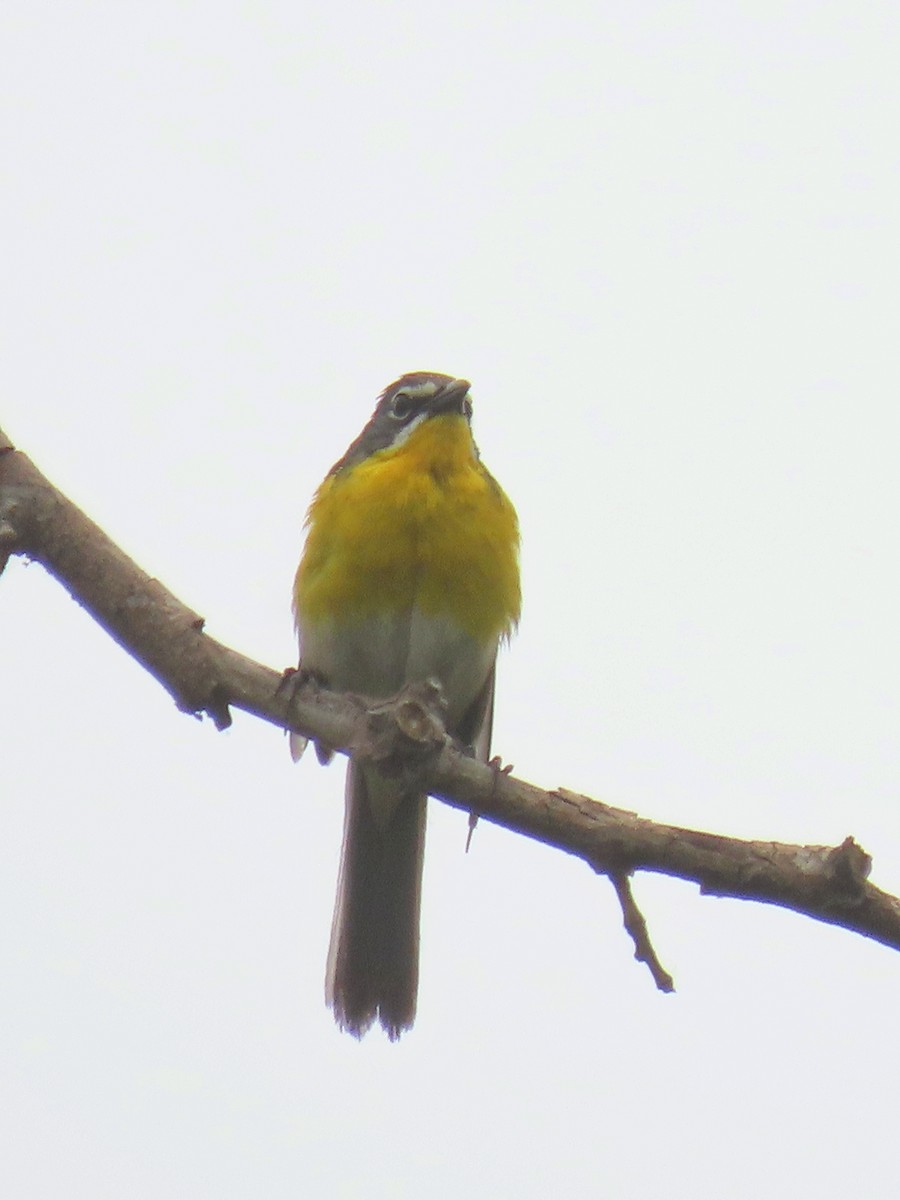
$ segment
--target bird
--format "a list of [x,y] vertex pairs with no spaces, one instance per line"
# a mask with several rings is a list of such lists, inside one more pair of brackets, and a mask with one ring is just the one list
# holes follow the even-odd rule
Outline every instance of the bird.
[[[488,762],[498,648],[518,626],[521,604],[518,518],[512,503],[483,464],[471,432],[472,398],[468,380],[419,370],[403,375],[380,392],[371,418],[316,491],[307,512],[305,542],[293,589],[293,608],[299,640],[301,675],[333,690],[385,701],[413,682],[437,681],[442,692],[446,729],[471,755]],[[412,1026],[416,1014],[419,962],[419,934],[427,797],[351,758],[346,772],[344,832],[326,973],[325,996],[339,1028],[360,1039],[377,1020],[392,1042]],[[301,754],[306,739],[292,735],[293,756]],[[316,745],[320,761],[329,761],[329,747]]]

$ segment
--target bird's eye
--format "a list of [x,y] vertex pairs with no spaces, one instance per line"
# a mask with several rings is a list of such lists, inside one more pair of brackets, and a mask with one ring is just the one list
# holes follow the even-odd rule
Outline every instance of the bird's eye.
[[407,392],[400,391],[394,397],[391,403],[390,413],[393,418],[399,421],[405,421],[411,414],[415,406],[413,399]]

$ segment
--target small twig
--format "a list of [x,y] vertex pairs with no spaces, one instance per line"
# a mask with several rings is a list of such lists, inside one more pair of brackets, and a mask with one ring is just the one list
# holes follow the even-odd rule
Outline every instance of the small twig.
[[[513,769],[513,763],[504,764],[501,757],[495,755],[487,761],[487,765],[494,773],[494,790],[496,790],[497,779],[501,776],[510,776]],[[465,853],[469,852],[474,832],[479,820],[479,813],[473,809],[468,816],[468,831],[465,846]]]
[[645,919],[634,898],[629,875],[621,872],[610,872],[609,877],[615,890],[622,910],[624,927],[633,940],[635,947],[634,957],[637,961],[646,963],[657,987],[661,992],[670,993],[675,991],[674,980],[661,964],[650,939]]
[[465,845],[464,853],[468,854],[469,852],[474,832],[480,815],[474,811],[469,812],[467,826],[467,835]]

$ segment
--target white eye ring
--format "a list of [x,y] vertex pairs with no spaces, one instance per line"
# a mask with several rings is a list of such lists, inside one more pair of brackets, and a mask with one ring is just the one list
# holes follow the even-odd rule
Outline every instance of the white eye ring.
[[406,392],[400,391],[393,398],[391,402],[390,413],[391,417],[399,421],[404,421],[408,419],[414,410],[415,404],[413,398]]

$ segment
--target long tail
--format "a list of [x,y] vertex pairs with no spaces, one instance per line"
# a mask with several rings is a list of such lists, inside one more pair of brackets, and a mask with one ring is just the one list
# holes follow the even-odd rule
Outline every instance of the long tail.
[[351,762],[348,766],[345,799],[345,825],[340,870],[326,974],[326,998],[340,1027],[360,1038],[377,1018],[392,1041],[412,1025],[415,1017],[418,974],[419,920],[426,819],[426,797],[417,795],[399,800],[386,824],[376,822],[364,772]]

